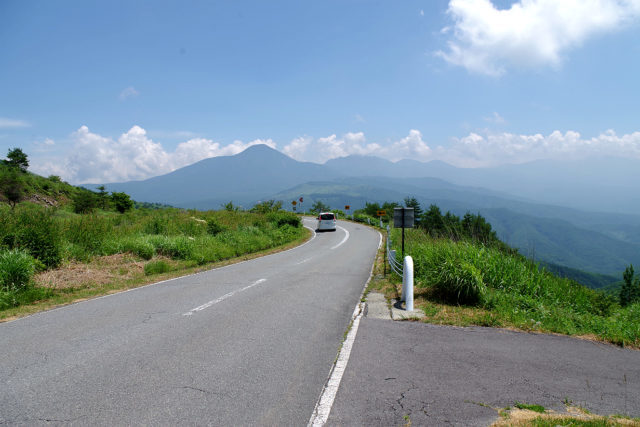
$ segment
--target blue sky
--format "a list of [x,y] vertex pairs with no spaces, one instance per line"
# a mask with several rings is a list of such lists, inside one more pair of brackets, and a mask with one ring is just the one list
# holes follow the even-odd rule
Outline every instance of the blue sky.
[[58,175],[73,183],[125,181],[161,174],[210,156],[235,154],[250,145],[264,142],[299,160],[323,162],[329,158],[353,154],[372,154],[392,159],[442,160],[464,167],[491,166],[549,158],[572,159],[604,155],[640,158],[640,0],[540,0],[502,1],[477,0],[381,1],[223,1],[197,2],[127,1],[0,1],[0,154],[19,146],[30,156],[32,172]]

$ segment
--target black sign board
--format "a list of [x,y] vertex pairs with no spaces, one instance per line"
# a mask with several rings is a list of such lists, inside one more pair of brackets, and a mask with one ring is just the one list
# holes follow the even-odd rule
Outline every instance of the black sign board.
[[414,208],[410,208],[396,207],[394,210],[394,228],[414,228]]

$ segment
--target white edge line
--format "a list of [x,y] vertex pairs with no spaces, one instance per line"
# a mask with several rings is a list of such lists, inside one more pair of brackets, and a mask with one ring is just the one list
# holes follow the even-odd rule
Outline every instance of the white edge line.
[[300,245],[293,248],[247,260],[242,261],[211,269],[202,271],[184,276],[180,276],[149,284],[134,288],[124,290],[111,294],[104,295],[89,299],[75,302],[51,309],[39,312],[26,316],[7,321],[0,321],[0,325],[7,324],[30,318],[36,316],[65,309],[79,304],[86,303],[122,294],[128,292],[137,291],[152,286],[198,275],[235,266],[258,259],[270,257],[298,249],[308,244],[316,238],[316,232],[310,227],[304,225],[302,226],[312,231],[312,237],[307,241]]
[[329,249],[332,250],[333,250],[337,248],[343,244],[348,240],[350,235],[348,231],[344,228],[340,226],[336,227],[342,230],[346,233],[344,238],[343,238],[341,242],[334,246]]
[[233,296],[238,293],[242,292],[260,284],[268,280],[263,278],[264,279],[260,279],[249,285],[244,287],[228,293],[220,297],[210,301],[195,308],[183,314],[183,316],[191,316],[196,312],[201,311],[214,305],[224,300]]
[[[336,361],[330,371],[329,376],[323,388],[307,426],[323,426],[327,421],[343,375],[346,368],[361,319],[364,313],[364,304],[361,300],[367,287],[373,276],[373,271],[375,267],[375,256],[374,258],[369,277],[365,283],[358,302],[353,312],[351,328],[341,348]],[[378,252],[382,243],[382,234],[378,231],[379,237]]]

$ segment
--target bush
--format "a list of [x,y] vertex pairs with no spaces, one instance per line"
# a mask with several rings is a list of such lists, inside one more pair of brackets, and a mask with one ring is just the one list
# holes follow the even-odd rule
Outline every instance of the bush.
[[35,271],[35,261],[27,252],[20,250],[12,250],[0,252],[0,288],[5,291],[21,289],[25,288],[31,280]]
[[466,304],[475,305],[483,301],[487,291],[480,271],[474,266],[467,262],[459,260],[448,260],[439,266],[436,275],[436,279],[433,284],[443,298],[461,304]]
[[18,248],[23,248],[49,268],[57,267],[61,261],[61,236],[59,227],[53,216],[53,211],[50,211],[45,208],[35,207],[20,210],[16,216],[14,224],[13,235],[13,247]]
[[171,270],[171,266],[167,262],[162,260],[154,261],[147,263],[144,267],[144,271],[145,275],[150,275],[159,274],[167,272]]
[[285,225],[289,225],[295,227],[301,227],[301,222],[300,218],[296,215],[292,213],[286,212],[274,212],[266,214],[267,221],[274,223],[277,227],[281,227]]
[[213,236],[214,236],[226,230],[226,228],[219,223],[219,222],[212,218],[208,220],[207,221],[207,233]]

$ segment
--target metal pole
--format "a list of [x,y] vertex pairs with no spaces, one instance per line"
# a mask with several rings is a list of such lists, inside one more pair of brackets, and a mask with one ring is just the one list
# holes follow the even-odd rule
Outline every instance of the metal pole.
[[404,259],[405,254],[404,256],[405,251],[404,247],[405,239],[405,233],[404,235],[405,229],[405,209],[403,206],[402,211],[402,258]]

